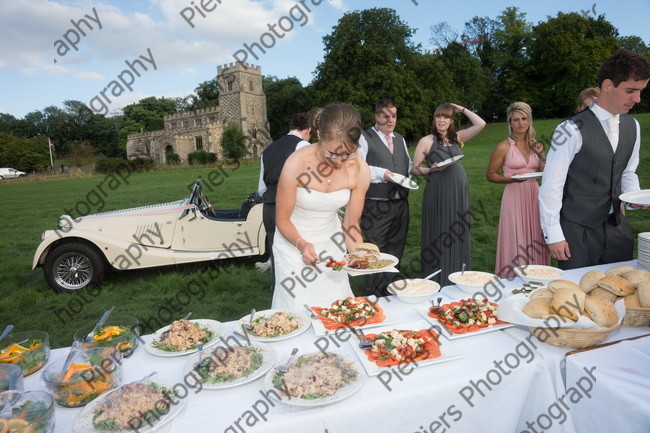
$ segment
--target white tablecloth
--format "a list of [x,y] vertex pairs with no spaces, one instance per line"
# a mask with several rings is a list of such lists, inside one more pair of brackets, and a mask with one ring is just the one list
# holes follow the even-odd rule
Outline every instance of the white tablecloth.
[[[363,388],[348,399],[324,407],[312,408],[297,408],[273,401],[273,405],[263,397],[263,378],[237,388],[218,391],[204,390],[198,393],[188,389],[187,405],[173,422],[162,428],[159,432],[275,432],[279,431],[345,433],[354,431],[438,433],[445,432],[466,432],[480,430],[491,432],[525,432],[528,422],[536,420],[565,391],[559,365],[566,351],[540,342],[524,328],[520,327],[454,340],[450,343],[464,355],[463,359],[415,368],[408,374],[393,373],[387,387],[376,377],[367,377]],[[183,383],[183,369],[188,357],[163,358],[150,355],[141,345],[124,363],[124,383],[139,379],[152,371],[157,371],[159,379],[179,383]],[[312,329],[295,338],[271,344],[282,361],[294,346],[303,354],[319,350],[314,344],[317,337]],[[403,303],[392,296],[379,301],[387,313],[400,324],[421,319],[412,305]],[[83,410],[56,407],[56,432],[70,432],[73,420]],[[330,341],[329,350],[357,359],[349,343]],[[555,421],[545,432],[573,431],[573,420],[569,417],[566,422]],[[39,372],[25,379],[25,389],[43,389]],[[468,296],[450,285],[441,291],[447,297],[459,299]],[[52,350],[50,362],[65,355],[66,349]],[[508,281],[505,290],[522,284],[518,281]],[[235,322],[225,323],[229,335]],[[447,340],[442,339],[443,354]]]

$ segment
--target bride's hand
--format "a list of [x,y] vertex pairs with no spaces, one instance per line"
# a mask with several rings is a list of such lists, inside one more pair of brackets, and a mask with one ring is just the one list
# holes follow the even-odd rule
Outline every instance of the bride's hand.
[[311,243],[305,243],[301,250],[302,254],[302,258],[303,262],[307,265],[315,265],[321,262],[320,261],[316,253],[314,245]]

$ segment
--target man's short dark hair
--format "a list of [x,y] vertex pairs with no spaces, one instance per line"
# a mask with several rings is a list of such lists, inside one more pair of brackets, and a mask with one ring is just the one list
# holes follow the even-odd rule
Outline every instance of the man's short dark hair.
[[640,81],[650,79],[650,64],[646,61],[644,57],[637,53],[627,50],[622,49],[617,51],[604,62],[599,71],[598,76],[598,83],[601,88],[605,79],[610,79],[616,88],[622,82],[630,80],[635,81]]
[[290,123],[290,130],[299,130],[301,131],[310,128],[310,117],[308,113],[302,112],[304,113],[299,113],[294,115]]
[[384,98],[379,100],[376,104],[375,109],[375,114],[378,114],[384,111],[384,109],[391,108],[396,108],[396,106],[393,101],[392,99]]

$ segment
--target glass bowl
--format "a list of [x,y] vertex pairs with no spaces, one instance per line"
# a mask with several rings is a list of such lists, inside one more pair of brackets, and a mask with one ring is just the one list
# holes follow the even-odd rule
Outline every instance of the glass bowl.
[[23,331],[10,334],[4,338],[0,344],[0,363],[18,365],[22,370],[24,378],[40,369],[48,360],[50,350],[49,335],[44,331],[31,331]]
[[0,394],[0,419],[6,424],[8,424],[10,433],[52,433],[55,427],[54,412],[54,401],[51,395],[46,392],[40,391],[7,391]]
[[22,369],[18,365],[10,364],[0,364],[0,393],[8,390],[10,380],[10,376],[14,371],[18,373],[17,379],[14,390],[22,391],[24,389]]
[[84,406],[102,394],[119,386],[122,378],[122,355],[120,351],[111,347],[97,347],[88,349],[76,351],[66,372],[61,371],[67,358],[68,354],[54,361],[44,370],[41,378],[46,388],[54,398],[54,400],[58,405],[66,407],[79,407]]
[[[74,335],[74,341],[80,342],[80,348],[84,350],[97,347],[113,347],[119,350],[125,358],[130,356],[137,346],[139,338],[137,334],[138,320],[132,317],[124,316],[111,316],[100,329],[96,331],[92,339],[87,341],[83,341],[86,336],[90,333],[95,326],[97,322],[92,322],[85,325],[76,331]],[[119,334],[111,333],[111,330],[117,330],[117,327],[124,331]]]

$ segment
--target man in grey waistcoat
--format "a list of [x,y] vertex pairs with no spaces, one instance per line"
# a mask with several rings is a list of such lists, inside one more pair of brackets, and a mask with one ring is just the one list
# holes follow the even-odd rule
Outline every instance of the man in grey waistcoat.
[[539,194],[541,224],[550,252],[558,261],[560,269],[570,269],[633,259],[634,238],[619,198],[620,194],[641,189],[635,172],[639,163],[640,139],[639,123],[626,113],[640,100],[641,91],[646,87],[650,78],[650,65],[641,55],[625,50],[619,50],[606,60],[599,71],[597,80],[602,93],[591,106],[563,122],[555,129]]
[[[408,176],[412,168],[412,164],[404,137],[394,131],[397,120],[397,108],[391,99],[382,99],[377,102],[374,115],[376,125],[362,132],[359,142],[358,154],[369,164],[371,176],[371,183],[366,196],[361,222],[361,227],[366,241],[375,244],[381,252],[391,254],[401,260],[409,224],[408,190],[395,182],[392,177],[393,173]],[[386,288],[396,277],[397,273],[377,273],[365,276],[365,295],[388,296]]]

